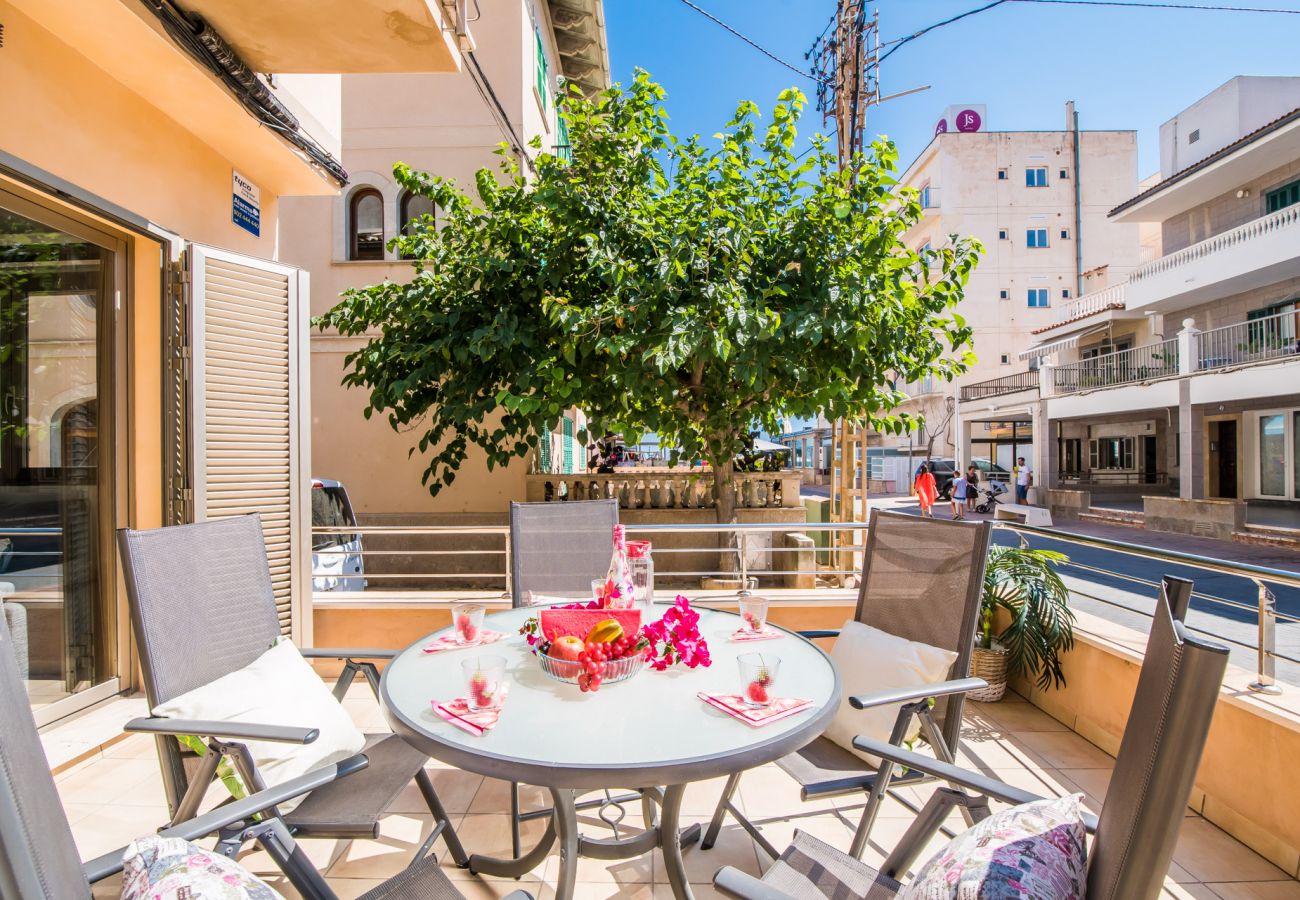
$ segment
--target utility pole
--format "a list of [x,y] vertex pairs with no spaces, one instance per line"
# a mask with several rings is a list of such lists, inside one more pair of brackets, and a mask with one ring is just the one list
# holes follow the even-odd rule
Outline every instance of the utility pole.
[[[866,9],[870,0],[837,0],[835,17],[805,55],[817,84],[817,109],[823,113],[824,123],[834,121],[840,171],[851,170],[853,159],[866,148],[866,110],[896,97],[928,89],[928,85],[885,96],[881,96],[880,79],[881,46],[879,8]],[[868,453],[868,430],[863,426],[840,418],[832,429],[831,476],[831,519],[853,521],[866,512],[870,472]],[[845,559],[848,568],[857,568],[855,549],[859,548],[852,532],[836,532],[840,548],[850,551]]]
[[811,60],[813,73],[817,80],[817,109],[823,113],[824,122],[834,121],[840,169],[847,168],[854,155],[864,148],[866,110],[880,102],[879,83],[879,11],[874,9],[868,16],[866,0],[837,0],[837,8],[833,24],[823,35],[817,38],[806,56]]
[[[865,146],[866,109],[879,103],[879,12],[874,8],[868,16],[867,0],[837,0],[836,14],[832,24],[816,40],[806,56],[812,63],[812,72],[817,81],[817,109],[823,113],[823,123],[833,121],[836,135],[838,164],[841,171],[850,169],[854,158]],[[853,522],[866,514],[869,474],[866,428],[841,418],[832,430],[830,519]],[[858,554],[863,546],[853,532],[836,533],[834,543],[837,547],[835,569],[858,569]]]

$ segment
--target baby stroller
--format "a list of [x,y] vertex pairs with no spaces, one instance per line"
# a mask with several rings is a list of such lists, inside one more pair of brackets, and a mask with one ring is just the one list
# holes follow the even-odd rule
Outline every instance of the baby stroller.
[[1002,482],[990,480],[982,483],[976,491],[977,499],[975,511],[981,514],[987,514],[993,512],[994,508],[999,502],[998,497],[1008,491]]

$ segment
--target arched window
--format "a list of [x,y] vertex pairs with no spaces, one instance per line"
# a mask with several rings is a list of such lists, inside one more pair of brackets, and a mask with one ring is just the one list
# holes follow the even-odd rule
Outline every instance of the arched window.
[[405,236],[413,233],[413,228],[418,226],[419,221],[423,216],[436,217],[436,207],[430,198],[409,192],[404,192],[401,198],[399,208],[401,232]]
[[363,188],[353,193],[349,206],[349,258],[355,260],[382,260],[384,256],[384,207],[382,195],[375,188]]

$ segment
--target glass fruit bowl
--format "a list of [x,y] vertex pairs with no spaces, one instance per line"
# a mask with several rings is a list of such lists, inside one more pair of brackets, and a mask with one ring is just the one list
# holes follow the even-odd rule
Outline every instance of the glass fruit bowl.
[[[645,666],[645,653],[635,653],[615,660],[604,661],[601,676],[601,684],[612,684],[627,680],[635,675]],[[563,660],[539,652],[535,655],[544,674],[556,681],[568,684],[577,684],[579,675],[584,672],[583,664],[577,661]]]

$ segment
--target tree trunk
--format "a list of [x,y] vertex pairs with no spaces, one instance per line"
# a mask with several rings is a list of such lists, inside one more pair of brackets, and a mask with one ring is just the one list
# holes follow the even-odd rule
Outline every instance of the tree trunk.
[[[714,485],[716,497],[715,505],[716,523],[722,526],[736,523],[734,483],[735,466],[734,460],[729,458],[723,464],[712,464]],[[738,540],[735,532],[723,532],[718,535],[720,552],[720,571],[730,574],[738,571]]]

